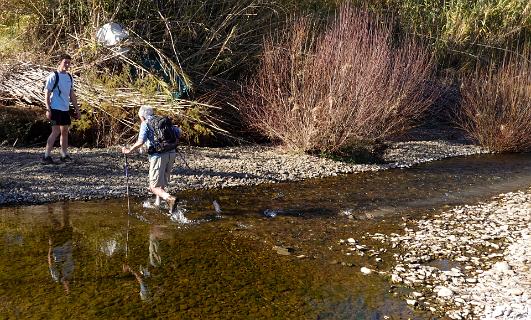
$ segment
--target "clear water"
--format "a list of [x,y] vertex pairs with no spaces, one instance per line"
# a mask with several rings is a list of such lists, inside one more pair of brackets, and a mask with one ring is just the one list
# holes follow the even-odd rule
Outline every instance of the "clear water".
[[[351,237],[363,242],[365,232],[400,232],[402,217],[412,218],[454,205],[479,201],[496,194],[529,187],[531,183],[531,155],[516,155],[471,157],[440,161],[407,169],[351,175],[303,182],[181,193],[177,213],[172,216],[152,206],[148,199],[132,199],[131,214],[127,214],[126,200],[56,203],[47,205],[0,208],[0,318],[82,318],[144,318],[303,319],[383,319],[386,315],[393,319],[436,319],[432,314],[412,310],[401,300],[389,293],[391,286],[385,277],[377,274],[363,275],[359,271],[362,266],[377,270],[388,270],[393,250],[388,251],[380,264],[367,256],[347,255],[339,240]],[[290,255],[278,254],[281,247]]]

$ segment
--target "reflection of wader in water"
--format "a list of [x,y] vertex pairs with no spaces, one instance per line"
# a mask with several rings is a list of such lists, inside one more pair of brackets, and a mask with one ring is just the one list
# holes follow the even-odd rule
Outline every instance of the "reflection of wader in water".
[[[147,267],[157,268],[161,266],[161,257],[159,253],[159,239],[165,235],[161,227],[162,226],[153,226],[150,228],[149,241],[149,253],[148,260],[149,266]],[[123,266],[123,272],[129,272],[135,276],[135,278],[139,284],[139,290],[140,297],[142,301],[148,301],[152,298],[152,294],[149,288],[147,279],[151,277],[151,274],[148,269],[141,266],[140,265],[138,271],[135,270],[126,263]]]
[[159,267],[161,264],[161,258],[159,252],[159,241],[157,236],[152,232],[150,232],[149,237],[149,262],[152,267]]
[[64,214],[63,224],[60,224],[58,220],[52,217],[52,230],[50,231],[49,242],[48,260],[49,268],[52,279],[56,282],[61,282],[63,285],[66,292],[69,293],[69,283],[72,278],[74,269],[72,241],[73,233],[73,228],[69,225],[68,214]]

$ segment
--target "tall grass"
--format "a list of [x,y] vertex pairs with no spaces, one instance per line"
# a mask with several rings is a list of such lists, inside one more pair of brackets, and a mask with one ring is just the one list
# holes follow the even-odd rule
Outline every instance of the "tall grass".
[[465,131],[481,145],[486,147],[495,152],[512,152],[531,151],[531,56],[530,51],[526,51],[523,58],[519,56],[507,56],[502,65],[498,67],[492,64],[485,68],[478,68],[471,76],[463,80],[462,91],[462,111],[458,117],[458,123]]
[[408,130],[430,105],[437,96],[428,86],[435,68],[429,52],[419,43],[407,37],[395,44],[391,25],[366,12],[343,5],[334,20],[320,34],[311,19],[299,19],[288,32],[282,33],[278,44],[271,38],[266,41],[260,69],[256,76],[247,89],[248,94],[242,101],[243,116],[250,125],[272,140],[280,141],[289,148],[296,151],[338,153],[357,146],[378,141]]
[[[115,78],[120,80],[121,88],[134,88],[149,94],[153,92],[151,85],[156,84],[155,91],[166,94],[169,102],[179,93],[183,82],[192,94],[179,97],[204,105],[218,103],[212,93],[212,89],[236,80],[242,72],[252,69],[256,62],[255,56],[261,47],[262,36],[281,21],[282,13],[272,1],[256,0],[210,0],[188,1],[173,0],[161,2],[154,2],[150,0],[121,1],[101,0],[52,0],[30,1],[0,0],[2,7],[8,9],[8,14],[0,13],[0,23],[21,15],[32,17],[24,33],[19,33],[19,39],[25,39],[23,44],[26,51],[45,53],[36,57],[45,57],[39,63],[46,64],[49,57],[65,51],[74,55],[74,72],[88,82],[102,83]],[[120,60],[110,58],[109,50],[96,45],[95,34],[99,27],[110,21],[121,23],[130,31],[130,38],[125,45],[130,49],[126,56],[119,56]],[[109,132],[120,133],[121,127],[115,118],[101,111],[107,108],[103,105],[97,109],[91,122],[105,124],[95,127],[99,137],[105,137]],[[209,135],[201,123],[203,118],[189,125],[194,135]],[[228,112],[220,112],[218,126],[227,125],[222,117]],[[127,73],[131,75],[128,83],[121,81],[122,75]],[[220,109],[212,107],[199,116]],[[138,85],[147,83],[151,86],[147,89]],[[187,117],[198,110],[188,110]],[[183,101],[187,105],[194,104]],[[214,118],[207,115],[208,120]]]
[[164,67],[165,61],[145,61],[157,58],[156,49],[191,76],[199,83],[204,82],[211,77],[230,77],[248,66],[250,59],[260,48],[262,36],[281,19],[282,13],[273,1],[257,0],[208,0],[188,1],[172,0],[161,2],[154,2],[150,0],[121,1],[103,0],[52,0],[30,1],[0,0],[0,4],[7,9],[10,14],[1,14],[0,22],[14,15],[32,16],[31,26],[25,35],[26,45],[34,50],[42,50],[50,54],[60,51],[69,51],[76,54],[77,59],[91,56],[86,52],[93,49],[97,29],[107,22],[113,21],[123,24],[131,33],[133,40],[128,45],[139,50],[130,53],[139,62],[149,66]]
[[494,53],[501,58],[507,51],[513,51],[520,47],[531,44],[531,3],[526,0],[486,0],[478,1],[456,0],[433,1],[399,0],[389,0],[387,2],[390,8],[395,8],[399,13],[403,28],[408,31],[425,37],[431,41],[442,63],[454,68],[474,63],[476,59],[491,59]]

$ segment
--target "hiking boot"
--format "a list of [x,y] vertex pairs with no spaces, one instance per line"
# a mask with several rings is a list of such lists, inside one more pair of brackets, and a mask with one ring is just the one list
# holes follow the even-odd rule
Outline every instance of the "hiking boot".
[[44,165],[51,164],[55,164],[55,163],[51,157],[52,156],[43,156],[42,160],[42,164],[46,164]]
[[177,199],[173,196],[169,196],[167,200],[166,200],[168,207],[168,208],[170,214],[173,213],[174,210],[176,205]]
[[71,162],[74,160],[68,155],[64,155],[66,156],[61,156],[60,159],[62,162]]

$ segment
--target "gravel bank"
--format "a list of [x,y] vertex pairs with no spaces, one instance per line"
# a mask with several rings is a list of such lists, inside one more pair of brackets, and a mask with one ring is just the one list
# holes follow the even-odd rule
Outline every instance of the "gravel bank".
[[[291,181],[349,173],[407,167],[416,164],[449,157],[477,154],[486,151],[476,146],[438,140],[434,141],[414,141],[393,143],[384,155],[385,164],[350,164],[308,155],[289,154],[275,147],[251,146],[228,148],[210,148],[182,147],[171,179],[170,192],[176,192],[187,189],[204,189]],[[55,165],[42,165],[40,161],[43,149],[24,149],[0,148],[0,205],[29,204],[70,200],[83,200],[122,197],[125,193],[124,156],[116,149],[70,149],[75,162]],[[147,191],[147,173],[148,169],[146,156],[138,154],[129,157],[131,194],[136,195],[145,195]],[[184,164],[183,157],[188,165]]]
[[393,247],[401,248],[403,254],[395,254],[396,264],[389,274],[391,281],[412,288],[410,295],[404,297],[409,304],[418,308],[428,309],[435,313],[454,319],[531,319],[531,189],[525,191],[504,194],[495,198],[490,202],[471,206],[465,205],[404,226],[404,234],[374,234],[369,236]]

